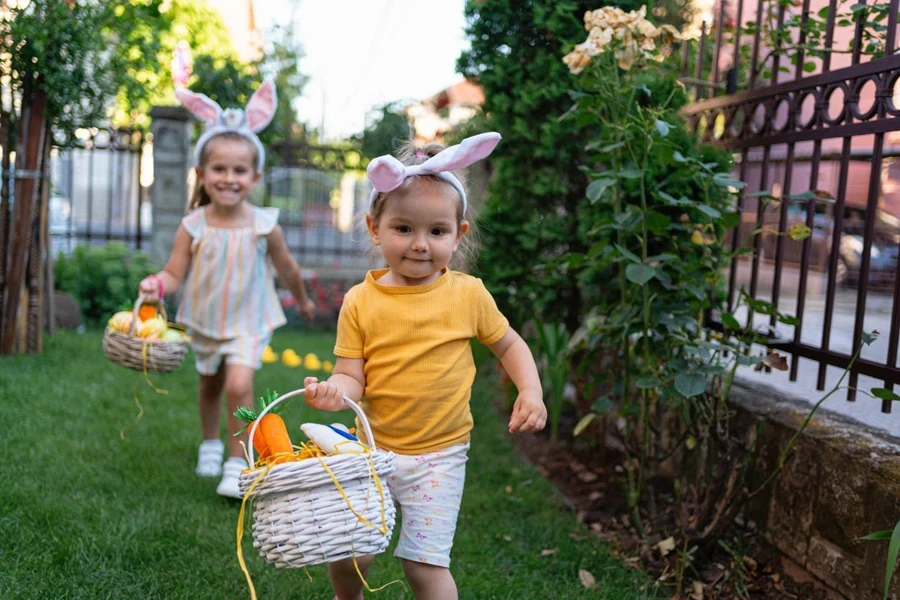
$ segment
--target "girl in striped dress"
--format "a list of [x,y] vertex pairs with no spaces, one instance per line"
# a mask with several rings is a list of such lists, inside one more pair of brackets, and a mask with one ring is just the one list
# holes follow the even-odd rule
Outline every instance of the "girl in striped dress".
[[[210,124],[195,147],[196,182],[188,210],[175,235],[173,250],[164,270],[141,281],[140,291],[151,301],[183,289],[176,320],[189,328],[199,376],[199,408],[203,437],[199,448],[196,474],[207,477],[222,477],[216,491],[223,496],[241,498],[238,482],[240,472],[247,467],[240,444],[242,437],[229,436],[229,455],[223,466],[224,445],[219,436],[221,420],[221,398],[224,391],[230,415],[241,406],[252,406],[254,376],[273,331],[286,321],[274,287],[275,272],[297,301],[299,310],[305,318],[312,318],[315,308],[305,289],[298,264],[288,250],[281,227],[277,224],[278,209],[254,207],[247,199],[261,177],[265,153],[256,133],[268,124],[275,111],[275,85],[266,80],[253,96],[245,109],[222,109],[206,96],[180,89],[176,94],[189,111]],[[229,416],[228,431],[235,435],[244,424]]]

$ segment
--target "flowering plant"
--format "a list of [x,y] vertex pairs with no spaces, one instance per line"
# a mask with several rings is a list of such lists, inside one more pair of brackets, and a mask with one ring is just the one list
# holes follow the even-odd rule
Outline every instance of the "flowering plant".
[[614,52],[619,67],[626,71],[630,70],[638,58],[661,60],[670,55],[673,42],[680,41],[683,37],[673,26],[666,24],[656,26],[646,19],[646,6],[642,6],[639,10],[626,12],[617,7],[608,6],[592,11],[587,11],[584,17],[585,28],[589,33],[588,38],[562,59],[573,74],[578,74],[591,63],[592,58],[610,49]]

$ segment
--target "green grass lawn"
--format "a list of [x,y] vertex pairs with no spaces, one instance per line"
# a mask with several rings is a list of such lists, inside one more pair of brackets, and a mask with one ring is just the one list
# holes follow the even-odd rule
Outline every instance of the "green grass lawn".
[[[250,598],[236,555],[235,537],[239,503],[215,495],[216,481],[199,479],[193,473],[200,430],[196,404],[197,380],[191,356],[176,373],[151,377],[169,395],[158,395],[145,383],[141,374],[109,363],[102,354],[100,329],[85,333],[63,332],[48,340],[44,354],[0,359],[0,405],[5,422],[0,439],[0,599],[137,599],[150,598],[197,599]],[[646,578],[609,556],[606,545],[586,533],[545,480],[515,453],[503,419],[489,407],[492,381],[480,377],[472,401],[476,423],[452,568],[463,599],[557,599],[606,598],[624,600],[645,597]],[[253,549],[248,534],[243,548],[260,599],[330,599],[331,595],[324,566],[310,567],[311,582],[303,570],[278,570],[264,562]],[[279,331],[271,344],[278,351],[289,348],[330,359],[334,334]],[[300,386],[306,372],[277,364],[264,366],[255,380],[258,394],[268,387],[283,393]],[[373,588],[403,576],[391,549],[374,564],[369,580]],[[289,431],[298,435],[301,422],[334,420],[294,402],[285,415]],[[396,584],[372,596],[381,599],[413,598]],[[594,574],[598,587],[586,590],[579,579],[579,569]],[[135,391],[144,412],[138,421]]]

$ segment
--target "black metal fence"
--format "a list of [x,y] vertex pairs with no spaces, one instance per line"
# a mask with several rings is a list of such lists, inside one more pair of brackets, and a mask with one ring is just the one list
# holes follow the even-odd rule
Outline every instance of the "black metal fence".
[[[774,345],[792,354],[790,379],[797,380],[799,356],[818,362],[817,390],[824,389],[827,366],[848,367],[866,332],[877,329],[888,338],[875,349],[866,349],[852,367],[847,400],[855,400],[859,374],[882,380],[888,390],[900,382],[897,356],[900,333],[900,169],[896,132],[900,131],[900,60],[896,43],[899,0],[886,3],[789,1],[719,2],[713,27],[703,26],[699,40],[683,45],[683,80],[693,88],[697,100],[683,111],[703,140],[736,153],[738,178],[747,184],[737,205],[743,222],[731,238],[732,250],[749,243],[754,251],[748,258],[736,258],[730,270],[728,297],[732,307],[740,287],[756,298],[766,299],[797,316],[797,325],[788,328],[764,317]],[[811,230],[810,237],[798,242],[785,235],[792,225],[803,225]],[[763,235],[748,235],[762,222]],[[882,401],[882,412],[890,412],[891,400]],[[761,202],[760,197],[773,197],[775,202]]]
[[284,230],[289,249],[304,267],[357,277],[374,264],[368,255],[369,237],[358,217],[366,208],[370,187],[366,179],[360,176],[361,156],[351,147],[311,145],[304,142],[279,142],[272,145],[273,162],[277,164],[266,169],[261,201],[263,205],[281,208],[279,222]]
[[152,227],[147,185],[142,182],[152,179],[152,161],[149,144],[141,130],[119,129],[93,129],[79,131],[78,145],[72,148],[54,149],[51,155],[51,169],[52,183],[49,210],[49,225],[52,253],[68,252],[78,243],[104,244],[110,241],[120,241],[139,249],[145,245]]

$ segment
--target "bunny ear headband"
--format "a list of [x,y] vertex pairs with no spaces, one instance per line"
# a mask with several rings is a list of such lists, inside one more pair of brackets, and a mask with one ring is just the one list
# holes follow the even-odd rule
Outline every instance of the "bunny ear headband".
[[195,164],[199,165],[203,149],[207,142],[218,134],[230,132],[243,136],[255,146],[257,153],[257,171],[262,171],[265,160],[265,151],[256,133],[262,130],[271,122],[277,107],[277,99],[274,82],[266,79],[251,97],[245,109],[231,108],[223,110],[217,103],[205,95],[184,90],[176,90],[176,96],[185,108],[197,118],[207,123],[207,128],[198,140],[194,152]]
[[421,164],[408,166],[403,164],[393,156],[385,155],[372,160],[367,167],[367,175],[374,188],[370,196],[370,207],[378,193],[390,192],[401,186],[407,178],[418,175],[435,175],[451,184],[460,195],[464,214],[467,208],[466,194],[460,180],[448,171],[464,168],[490,155],[502,137],[497,132],[487,132],[467,138],[457,145],[445,149]]

